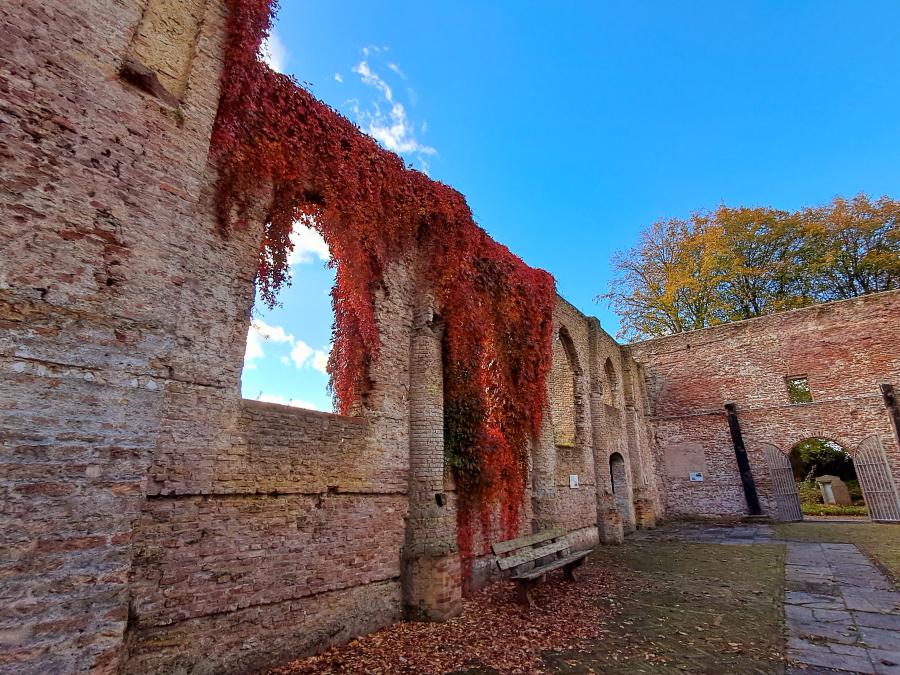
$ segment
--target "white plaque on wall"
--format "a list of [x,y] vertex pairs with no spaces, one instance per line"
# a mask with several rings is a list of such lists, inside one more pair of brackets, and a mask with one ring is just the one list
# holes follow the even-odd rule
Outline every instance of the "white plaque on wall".
[[578,479],[578,475],[573,474],[569,476],[569,484],[570,488],[575,489],[579,488]]
[[690,472],[689,477],[690,481],[695,482],[702,482],[704,479],[702,472]]

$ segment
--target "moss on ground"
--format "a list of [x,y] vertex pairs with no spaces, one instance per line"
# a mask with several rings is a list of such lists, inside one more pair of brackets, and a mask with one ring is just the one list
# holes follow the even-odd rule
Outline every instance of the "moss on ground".
[[793,541],[806,541],[832,543],[851,543],[856,545],[870,557],[875,559],[892,576],[895,583],[900,583],[900,525],[896,524],[863,522],[855,523],[805,522],[799,523],[778,523],[775,528],[776,538]]
[[620,611],[607,637],[582,643],[577,648],[545,655],[547,670],[562,673],[654,673],[677,672],[708,673],[762,673],[783,672],[783,613],[784,547],[780,545],[727,545],[678,542],[655,542],[651,543],[629,543],[621,547],[599,547],[592,558],[601,566],[621,566],[633,570],[639,581],[639,590],[619,598]]

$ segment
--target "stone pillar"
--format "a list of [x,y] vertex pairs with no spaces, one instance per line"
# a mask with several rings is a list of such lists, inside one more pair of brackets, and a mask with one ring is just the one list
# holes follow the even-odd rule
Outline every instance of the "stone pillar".
[[456,534],[456,514],[444,491],[443,386],[442,366],[441,321],[434,315],[430,300],[415,314],[411,345],[409,403],[410,412],[409,503],[402,559],[402,580],[404,613],[407,619],[441,621],[459,614],[462,609],[461,569]]

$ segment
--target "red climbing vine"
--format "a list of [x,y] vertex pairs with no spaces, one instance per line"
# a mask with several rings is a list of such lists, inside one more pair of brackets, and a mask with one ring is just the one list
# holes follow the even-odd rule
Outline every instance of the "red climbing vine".
[[[462,526],[477,504],[483,512],[498,503],[506,529],[516,524],[526,482],[528,440],[539,431],[550,362],[554,281],[548,273],[529,267],[478,227],[460,193],[412,169],[288,77],[270,70],[257,56],[278,5],[274,0],[231,0],[220,104],[213,134],[212,152],[220,167],[217,201],[222,229],[240,226],[256,203],[270,203],[259,253],[257,286],[263,300],[272,306],[280,288],[289,282],[288,255],[292,247],[289,237],[295,220],[307,214],[326,240],[336,265],[334,345],[328,365],[338,409],[347,413],[367,390],[369,369],[378,357],[380,344],[375,317],[375,295],[391,262],[415,257],[429,262],[421,268],[444,320],[445,447],[459,487]],[[459,536],[463,552],[471,536],[464,525]]]

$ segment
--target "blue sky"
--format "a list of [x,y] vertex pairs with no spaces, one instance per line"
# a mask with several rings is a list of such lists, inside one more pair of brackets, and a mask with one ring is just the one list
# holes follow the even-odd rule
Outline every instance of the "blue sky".
[[[718,205],[769,205],[791,209],[861,192],[896,197],[900,176],[900,1],[688,2],[371,1],[283,2],[267,57],[272,65],[290,74],[415,166],[464,193],[480,225],[532,265],[547,269],[556,277],[560,293],[614,334],[618,323],[606,306],[593,301],[608,285],[612,252],[633,245],[641,228],[662,217],[682,216]],[[299,233],[293,286],[282,294],[283,308],[258,312],[243,380],[243,396],[330,410],[322,364],[329,348],[331,271],[323,265],[328,253],[310,233]]]

